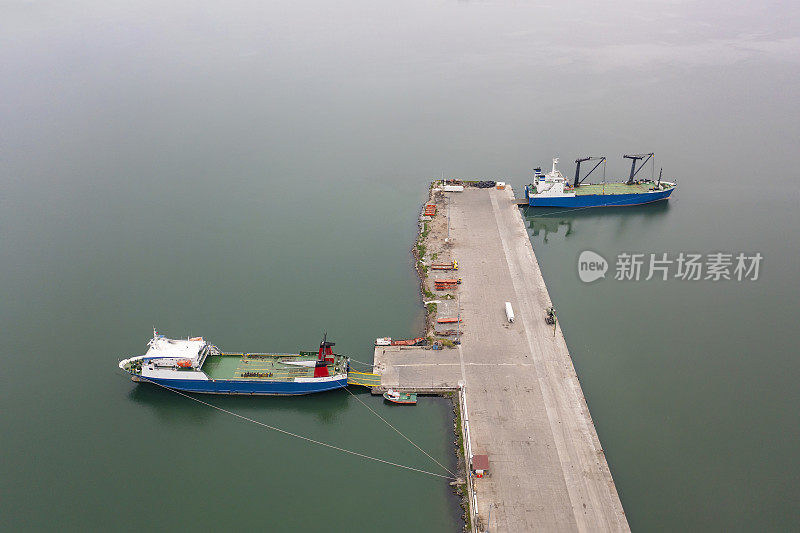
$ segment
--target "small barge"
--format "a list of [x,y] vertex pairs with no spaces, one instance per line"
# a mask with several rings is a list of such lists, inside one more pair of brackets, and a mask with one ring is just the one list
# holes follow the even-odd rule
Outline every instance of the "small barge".
[[350,358],[333,353],[332,348],[335,344],[324,337],[317,352],[279,353],[224,353],[201,337],[176,340],[167,338],[154,331],[154,337],[149,341],[147,353],[119,361],[119,368],[129,373],[133,381],[152,383],[180,391],[215,394],[276,395],[299,395],[326,391],[346,387]]

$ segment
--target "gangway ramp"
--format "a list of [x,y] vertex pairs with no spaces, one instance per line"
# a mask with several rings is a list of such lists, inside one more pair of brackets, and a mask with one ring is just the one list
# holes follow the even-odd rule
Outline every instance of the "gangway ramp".
[[348,385],[358,385],[372,388],[373,387],[379,387],[381,384],[381,375],[379,374],[350,371],[348,373]]

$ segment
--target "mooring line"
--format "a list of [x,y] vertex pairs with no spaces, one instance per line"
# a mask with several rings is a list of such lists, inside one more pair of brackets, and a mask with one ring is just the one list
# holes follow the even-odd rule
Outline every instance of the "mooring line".
[[408,470],[446,479],[455,480],[456,478],[404,465],[383,459],[371,456],[303,436],[250,418],[193,397],[180,391],[148,379],[140,375],[140,378],[196,402],[241,419],[278,432],[290,436],[315,444],[366,459]]
[[420,447],[409,438],[363,401],[345,386],[345,390],[369,410],[401,436],[435,463],[455,478],[455,474]]
[[373,363],[369,363],[360,361],[350,358],[349,357],[349,361],[361,364],[368,366],[373,366]]

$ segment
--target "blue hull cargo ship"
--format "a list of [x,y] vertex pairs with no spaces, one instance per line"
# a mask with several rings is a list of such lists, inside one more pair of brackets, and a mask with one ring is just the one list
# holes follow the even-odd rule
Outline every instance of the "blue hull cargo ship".
[[168,339],[154,331],[154,338],[149,342],[146,354],[119,361],[119,368],[131,374],[132,380],[138,382],[148,382],[181,391],[217,394],[274,395],[297,395],[321,392],[346,387],[349,368],[349,358],[332,352],[333,343],[324,338],[317,352],[301,352],[294,354],[260,353],[224,353],[200,337],[177,340]]
[[[577,159],[575,176],[572,185],[556,167],[558,159],[553,159],[552,171],[544,175],[540,168],[535,169],[534,183],[527,185],[525,189],[528,205],[535,207],[560,207],[573,208],[627,206],[639,205],[668,199],[677,186],[675,182],[662,181],[660,174],[657,181],[650,179],[636,179],[636,176],[646,163],[653,158],[654,153],[626,155],[624,157],[632,160],[631,171],[628,181],[623,183],[606,183],[584,184],[584,180],[602,164],[604,174],[606,157],[589,157]],[[580,175],[581,162],[596,161],[594,166],[582,179]],[[638,160],[643,160],[636,169]]]

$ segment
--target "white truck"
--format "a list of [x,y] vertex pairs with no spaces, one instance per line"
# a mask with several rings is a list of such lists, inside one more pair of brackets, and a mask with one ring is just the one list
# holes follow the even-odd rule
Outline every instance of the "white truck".
[[514,323],[515,318],[512,306],[510,302],[506,302],[505,305],[505,310],[508,322],[510,323]]

